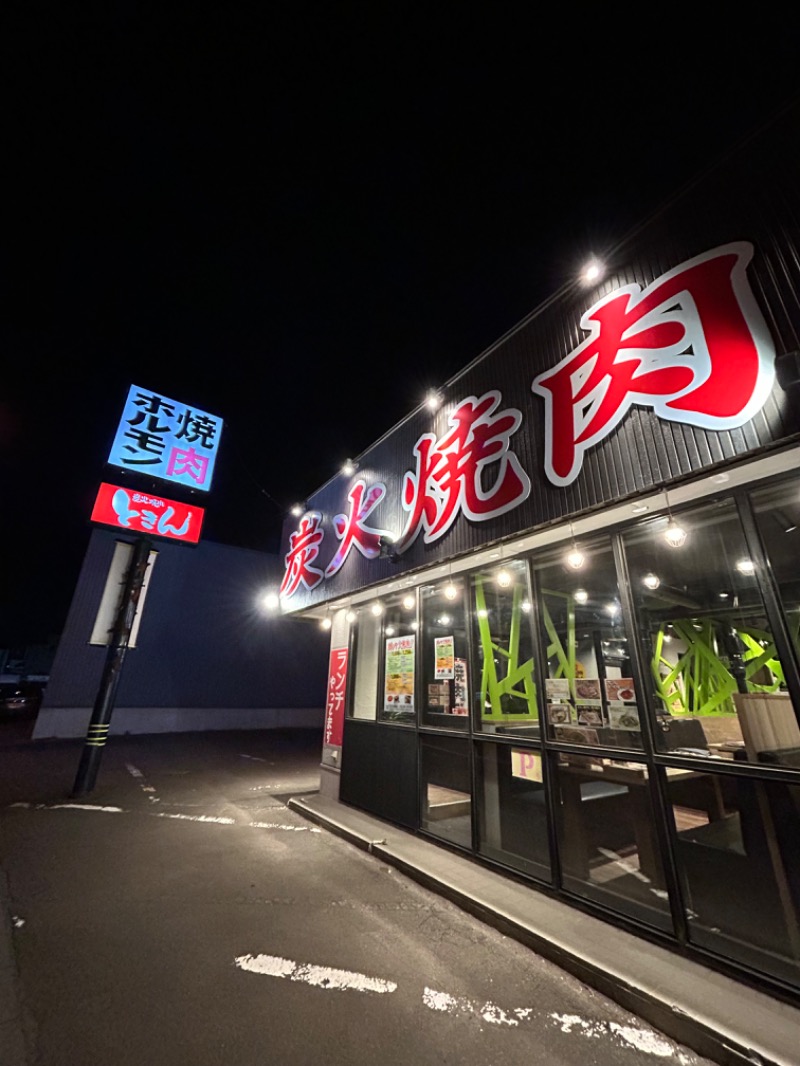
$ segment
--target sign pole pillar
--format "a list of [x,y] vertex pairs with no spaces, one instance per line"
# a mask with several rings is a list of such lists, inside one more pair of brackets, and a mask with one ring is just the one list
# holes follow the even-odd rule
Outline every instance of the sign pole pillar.
[[117,690],[135,616],[149,560],[151,542],[147,537],[137,538],[127,574],[99,688],[88,729],[85,743],[72,792],[73,797],[86,795],[93,790],[98,772],[103,749],[107,738]]

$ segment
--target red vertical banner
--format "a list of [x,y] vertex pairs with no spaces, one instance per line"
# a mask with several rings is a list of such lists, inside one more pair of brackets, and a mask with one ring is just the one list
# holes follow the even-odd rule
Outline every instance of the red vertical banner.
[[325,743],[331,745],[342,746],[343,726],[347,677],[348,648],[331,649],[329,665],[325,722]]

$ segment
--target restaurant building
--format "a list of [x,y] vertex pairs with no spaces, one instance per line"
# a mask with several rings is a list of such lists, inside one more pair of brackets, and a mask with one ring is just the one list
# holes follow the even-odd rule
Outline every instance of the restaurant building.
[[776,123],[716,167],[597,263],[592,278],[568,283],[439,390],[436,410],[423,404],[305,501],[303,514],[285,527],[282,612],[318,619],[331,633],[322,788],[344,802],[463,852],[603,917],[791,998],[800,992],[800,175],[795,115]]

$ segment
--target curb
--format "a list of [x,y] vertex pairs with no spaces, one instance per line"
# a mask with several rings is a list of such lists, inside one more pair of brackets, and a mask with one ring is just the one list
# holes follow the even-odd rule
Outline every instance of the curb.
[[[668,1002],[646,983],[596,960],[528,925],[456,884],[403,858],[386,839],[369,835],[370,815],[344,807],[350,822],[362,823],[361,830],[330,812],[322,812],[306,799],[291,797],[288,802],[289,807],[306,818],[397,869],[406,876],[511,938],[516,940],[595,990],[644,1020],[662,1033],[704,1057],[724,1066],[798,1066],[800,1059],[795,1054],[791,1059],[769,1049],[758,1039],[748,1039],[727,1029],[722,1021],[703,1014],[703,996],[696,997],[699,1002]],[[733,981],[715,975],[718,980],[729,980],[734,991],[749,1001],[763,995]],[[399,834],[414,840],[419,839],[412,833],[386,823],[386,836]],[[774,1001],[776,1013],[794,1014],[795,1008]],[[800,1011],[790,1021],[800,1033]],[[690,960],[681,960],[688,968],[705,969]],[[648,942],[642,942],[648,951],[665,950],[656,948]],[[610,924],[596,918],[600,926],[607,930]],[[580,912],[581,922],[588,918]]]

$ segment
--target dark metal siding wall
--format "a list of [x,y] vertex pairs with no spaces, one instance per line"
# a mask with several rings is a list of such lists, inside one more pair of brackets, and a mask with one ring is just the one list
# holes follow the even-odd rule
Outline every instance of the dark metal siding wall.
[[[717,169],[611,256],[612,273],[594,291],[574,288],[519,325],[453,381],[445,391],[445,405],[435,416],[426,410],[417,412],[362,455],[355,478],[337,477],[308,500],[308,508],[323,513],[325,538],[319,562],[324,568],[338,545],[331,523],[334,514],[346,512],[348,486],[358,478],[387,484],[386,498],[370,517],[370,524],[400,532],[405,516],[399,503],[404,471],[414,469],[413,446],[423,432],[445,433],[448,405],[493,389],[502,392],[502,407],[517,407],[523,414],[523,424],[512,438],[512,448],[533,483],[530,498],[517,508],[491,522],[473,523],[460,516],[448,533],[433,545],[425,546],[421,538],[395,562],[384,559],[369,561],[353,550],[339,574],[308,592],[302,587],[286,606],[295,610],[469,551],[481,545],[590,510],[787,442],[800,435],[800,410],[777,383],[760,413],[742,428],[717,433],[660,419],[648,408],[634,407],[606,440],[586,452],[579,477],[566,488],[553,486],[544,476],[543,401],[529,389],[534,376],[553,366],[585,338],[579,326],[581,315],[601,296],[631,281],[645,287],[669,269],[712,248],[735,241],[750,241],[756,250],[747,275],[780,355],[800,347],[799,136],[779,125]],[[291,524],[285,531],[283,553],[287,552]]]
[[[256,606],[257,594],[274,581],[280,567],[275,556],[206,541],[194,548],[163,542],[157,544],[159,553],[145,603],[136,649],[130,650],[120,682],[117,706],[139,707],[246,708],[299,708],[323,706],[326,692],[329,635],[308,622],[265,616]],[[123,538],[108,530],[93,530],[45,695],[48,707],[86,707],[94,704],[107,649],[88,644],[116,541]]]

